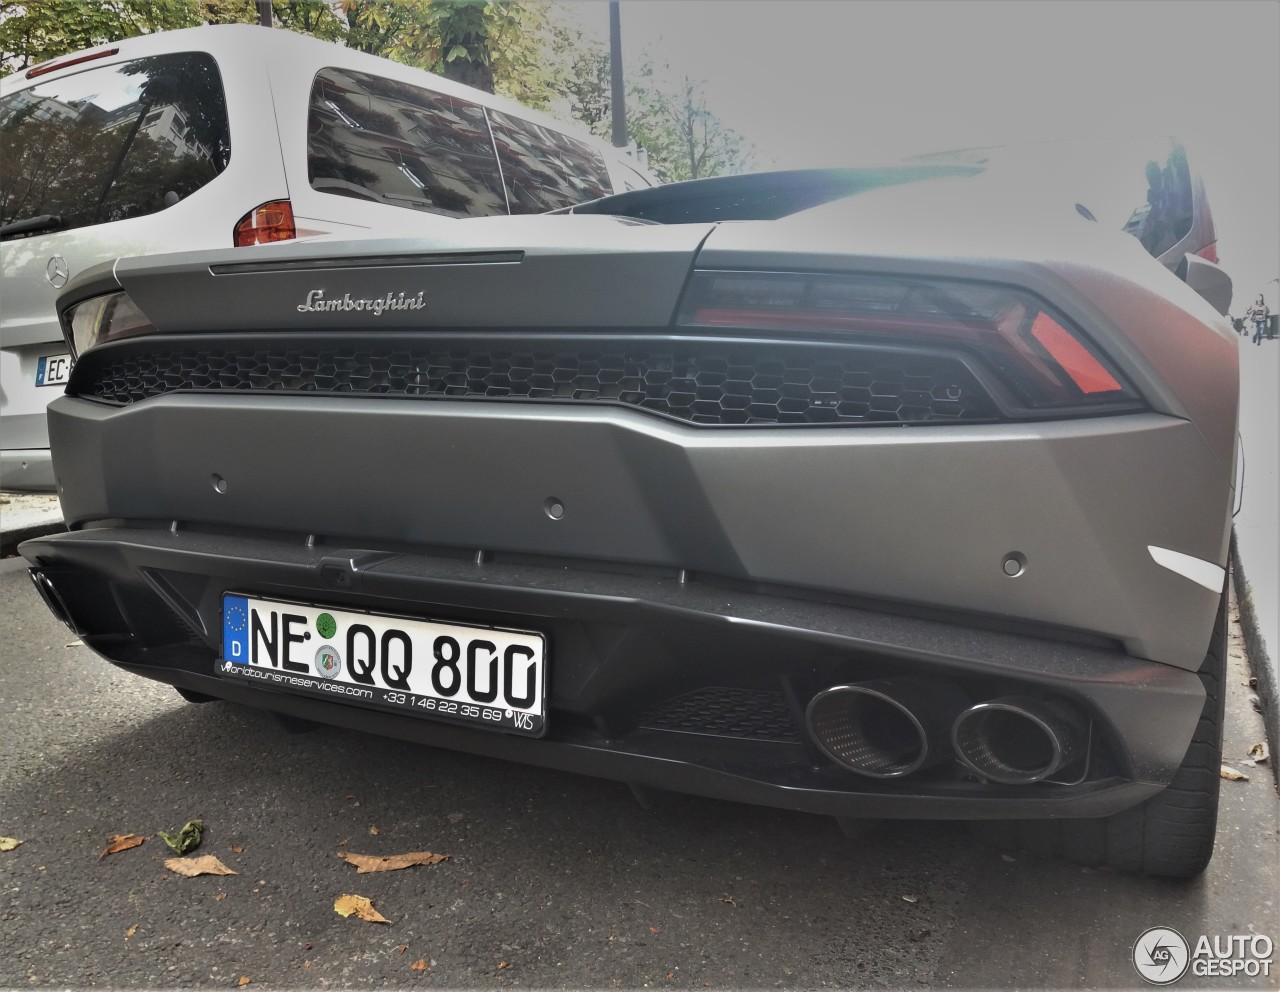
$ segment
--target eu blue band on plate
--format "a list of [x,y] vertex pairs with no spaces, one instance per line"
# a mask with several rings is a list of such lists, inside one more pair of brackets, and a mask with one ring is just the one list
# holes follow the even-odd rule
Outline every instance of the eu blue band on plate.
[[240,664],[248,664],[249,656],[249,611],[247,598],[228,595],[223,597],[223,659]]
[[45,384],[48,359],[47,357],[40,357],[38,360],[36,378],[36,385],[41,386]]

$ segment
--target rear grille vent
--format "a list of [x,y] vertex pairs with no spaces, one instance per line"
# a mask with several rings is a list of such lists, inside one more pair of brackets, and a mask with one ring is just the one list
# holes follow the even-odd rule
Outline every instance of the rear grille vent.
[[640,727],[647,729],[746,739],[799,743],[800,738],[786,702],[781,695],[772,692],[724,687],[704,687],[670,699],[657,707],[640,720]]
[[339,394],[434,399],[520,400],[627,405],[687,422],[707,425],[968,422],[998,420],[997,407],[967,367],[953,355],[781,342],[700,341],[675,347],[553,348],[506,349],[466,347],[351,348],[298,345],[247,348],[193,347],[143,350],[133,347],[86,354],[72,383],[72,392],[122,406],[174,391],[234,391]]

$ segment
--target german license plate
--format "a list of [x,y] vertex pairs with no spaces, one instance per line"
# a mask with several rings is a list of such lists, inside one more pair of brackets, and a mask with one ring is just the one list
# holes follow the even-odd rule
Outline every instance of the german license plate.
[[216,667],[218,675],[265,687],[529,736],[541,736],[545,731],[546,648],[541,633],[363,612],[226,594],[223,598],[222,656]]
[[35,383],[37,387],[41,386],[64,385],[69,381],[72,365],[72,360],[70,354],[59,354],[38,357]]

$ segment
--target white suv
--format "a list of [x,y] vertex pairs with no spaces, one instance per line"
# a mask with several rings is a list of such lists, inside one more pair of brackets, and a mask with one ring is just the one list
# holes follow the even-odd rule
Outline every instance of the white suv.
[[0,80],[0,291],[0,489],[52,490],[45,407],[68,378],[71,363],[55,314],[54,297],[72,275],[104,260],[167,251],[257,244],[305,237],[421,234],[454,218],[552,210],[652,183],[652,179],[619,151],[516,103],[392,62],[284,31],[247,26],[220,26],[149,35],[66,56]]

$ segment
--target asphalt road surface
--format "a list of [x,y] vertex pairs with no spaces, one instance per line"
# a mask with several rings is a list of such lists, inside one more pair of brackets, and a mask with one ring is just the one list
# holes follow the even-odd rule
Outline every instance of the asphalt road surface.
[[[1142,984],[1131,964],[1132,943],[1148,927],[1170,925],[1189,937],[1260,933],[1280,941],[1277,797],[1267,767],[1246,768],[1250,781],[1226,782],[1217,854],[1206,876],[1188,885],[1143,879],[983,847],[962,824],[886,823],[851,841],[829,819],[678,796],[658,811],[642,811],[625,786],[325,728],[290,734],[265,712],[225,704],[187,705],[170,688],[119,672],[90,653],[45,612],[17,560],[0,562],[0,835],[25,841],[0,857],[0,986],[227,987],[427,986],[476,987],[1132,987]],[[239,875],[187,879],[165,871],[157,829],[173,830],[195,816],[207,824],[201,852],[215,854]],[[1226,751],[1238,757],[1261,736],[1261,721],[1248,703],[1247,672],[1234,628]],[[361,876],[336,853],[395,854],[423,849],[450,855],[439,865]],[[332,902],[343,893],[366,895],[391,924],[338,917]],[[1188,978],[1187,987],[1274,987],[1276,978]],[[109,834],[150,835],[142,846],[98,860]]]

